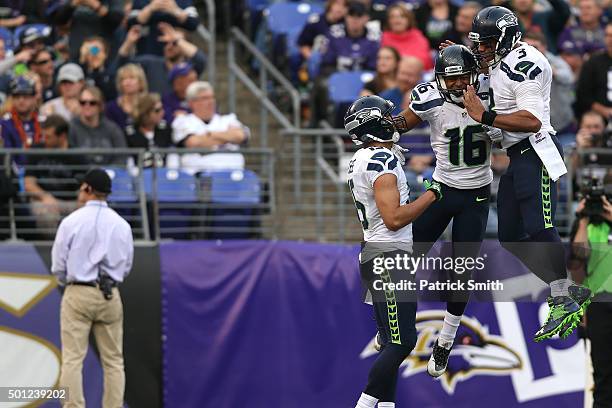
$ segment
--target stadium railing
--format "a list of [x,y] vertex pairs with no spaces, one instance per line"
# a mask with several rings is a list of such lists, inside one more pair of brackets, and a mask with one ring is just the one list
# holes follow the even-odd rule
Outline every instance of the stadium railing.
[[[244,168],[225,169],[221,166],[202,168],[181,166],[196,154],[206,155],[220,152],[206,149],[154,149],[147,151],[140,149],[0,149],[0,160],[4,174],[13,180],[18,189],[17,196],[4,205],[0,203],[0,240],[48,241],[53,239],[59,220],[76,208],[78,182],[74,176],[85,173],[93,164],[63,165],[56,167],[35,164],[34,156],[56,156],[85,158],[100,157],[105,164],[98,165],[105,168],[113,180],[113,191],[108,200],[109,204],[133,226],[134,239],[146,241],[168,239],[275,238],[275,156],[270,149],[245,149],[224,154],[241,155],[246,163]],[[25,175],[37,177],[39,183],[63,201],[60,206],[42,203],[25,190]],[[54,219],[53,212],[61,209],[61,213]],[[154,165],[145,168],[145,162]],[[57,171],[60,166],[64,173]],[[167,167],[162,165],[165,159]]]
[[196,31],[199,36],[207,43],[207,61],[208,81],[214,84],[216,77],[216,8],[214,0],[201,0],[205,7],[207,16],[206,26],[199,24]]

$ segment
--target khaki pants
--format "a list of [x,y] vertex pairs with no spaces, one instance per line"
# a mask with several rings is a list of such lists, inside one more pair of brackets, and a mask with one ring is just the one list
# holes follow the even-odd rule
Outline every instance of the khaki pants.
[[61,328],[62,358],[61,374],[59,386],[68,388],[68,399],[63,406],[70,408],[85,408],[85,403],[82,386],[82,366],[88,347],[89,333],[93,331],[100,354],[104,375],[103,408],[121,408],[123,404],[125,381],[123,354],[123,310],[119,292],[117,288],[113,288],[113,296],[111,300],[105,300],[102,293],[98,288],[78,285],[68,285],[61,302],[60,320]]

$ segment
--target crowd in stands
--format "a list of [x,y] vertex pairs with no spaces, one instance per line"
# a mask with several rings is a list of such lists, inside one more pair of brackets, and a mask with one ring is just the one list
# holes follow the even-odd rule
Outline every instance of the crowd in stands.
[[[109,149],[136,148],[208,148],[216,151],[212,155],[187,154],[179,160],[177,156],[145,153],[142,163],[144,167],[158,166],[181,167],[192,174],[211,169],[238,169],[244,167],[244,158],[240,154],[222,155],[225,150],[235,151],[248,140],[249,130],[233,115],[219,115],[215,101],[213,85],[200,80],[207,63],[207,55],[192,41],[201,19],[191,0],[53,0],[0,1],[0,148],[55,149],[55,155],[13,155],[15,169],[22,168],[22,189],[27,195],[38,226],[50,227],[75,208],[75,167],[83,174],[89,166],[120,167],[135,171],[135,156],[108,153]],[[107,149],[100,154],[58,155],[57,149]]]
[[[551,120],[565,149],[595,147],[612,148],[611,127],[607,126],[612,116],[612,5],[609,0],[481,0],[477,1],[431,0],[412,1],[382,0],[327,0],[323,14],[310,15],[297,40],[301,51],[302,67],[308,67],[309,76],[296,74],[298,85],[311,94],[310,125],[317,128],[324,120],[336,127],[340,127],[345,106],[332,104],[327,97],[327,81],[333,73],[352,71],[370,71],[374,78],[364,84],[360,95],[377,94],[394,102],[397,113],[408,106],[411,89],[420,82],[433,80],[432,68],[441,42],[446,39],[472,47],[468,36],[474,16],[481,8],[491,5],[501,5],[509,8],[517,14],[523,34],[523,40],[541,51],[551,64],[553,75],[551,94]],[[418,147],[420,143],[427,145],[428,139],[401,138],[413,150],[407,165],[407,173],[419,180],[431,174],[431,166],[436,165],[430,149]],[[595,118],[602,125],[595,128],[583,124]],[[503,159],[496,158],[495,164],[497,171],[503,171]],[[313,55],[321,61],[319,69],[312,69]]]

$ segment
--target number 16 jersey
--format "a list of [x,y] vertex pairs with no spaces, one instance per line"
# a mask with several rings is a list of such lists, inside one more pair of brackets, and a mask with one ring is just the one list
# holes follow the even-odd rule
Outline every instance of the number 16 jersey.
[[[464,108],[447,101],[439,91],[435,82],[418,84],[412,91],[410,109],[424,121],[428,121],[431,129],[430,139],[432,148],[436,157],[436,165],[433,175],[434,179],[451,187],[461,189],[476,189],[491,183],[492,179],[492,172],[490,166],[490,158],[491,142],[481,124],[472,119]],[[485,108],[488,109],[489,101],[488,87],[490,79],[485,75],[480,75],[478,94]]]

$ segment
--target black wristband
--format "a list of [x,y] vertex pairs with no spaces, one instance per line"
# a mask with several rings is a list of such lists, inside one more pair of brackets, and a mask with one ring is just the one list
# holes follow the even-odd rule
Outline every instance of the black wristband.
[[489,126],[493,126],[493,123],[497,115],[498,114],[493,111],[484,111],[481,118],[481,123]]

